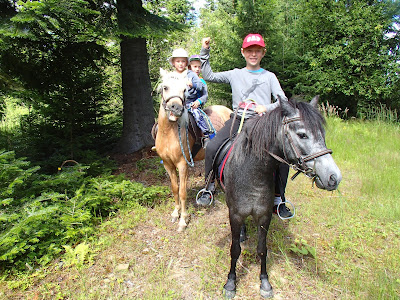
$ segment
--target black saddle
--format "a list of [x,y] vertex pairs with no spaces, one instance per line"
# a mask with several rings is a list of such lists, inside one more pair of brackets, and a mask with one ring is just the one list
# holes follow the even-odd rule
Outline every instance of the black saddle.
[[223,171],[221,175],[221,173],[222,165],[229,151],[233,144],[234,140],[227,138],[221,145],[218,149],[214,158],[213,163],[213,170],[215,177],[219,182],[223,182]]

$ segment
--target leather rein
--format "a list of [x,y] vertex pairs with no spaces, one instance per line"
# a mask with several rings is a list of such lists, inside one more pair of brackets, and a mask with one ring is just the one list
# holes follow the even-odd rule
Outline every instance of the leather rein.
[[283,142],[283,152],[285,159],[280,157],[272,152],[267,151],[272,157],[279,161],[288,165],[293,168],[296,172],[291,178],[293,181],[300,173],[304,173],[307,176],[311,178],[316,177],[311,175],[314,170],[306,165],[306,162],[313,160],[321,156],[328,154],[332,154],[332,149],[326,149],[306,156],[302,156],[299,150],[294,143],[293,139],[291,135],[288,130],[290,123],[303,120],[300,117],[288,118],[285,116],[282,121],[282,132],[288,140],[291,147],[297,159],[297,164],[290,164],[287,159],[286,150]]

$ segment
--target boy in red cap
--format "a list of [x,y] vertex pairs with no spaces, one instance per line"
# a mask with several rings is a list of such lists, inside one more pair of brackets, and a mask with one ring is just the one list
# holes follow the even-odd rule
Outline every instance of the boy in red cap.
[[[233,109],[238,111],[236,122],[233,114],[213,140],[207,145],[205,163],[205,174],[207,185],[205,191],[197,200],[198,205],[207,205],[211,204],[212,198],[212,194],[215,190],[213,168],[212,164],[216,153],[221,144],[230,137],[230,133],[236,133],[239,128],[240,122],[243,112],[246,106],[246,111],[245,118],[251,118],[257,114],[261,114],[274,109],[279,105],[279,101],[271,102],[271,94],[276,100],[279,96],[283,99],[287,99],[275,74],[260,67],[260,63],[266,52],[264,40],[260,34],[251,33],[244,38],[241,50],[241,53],[246,62],[246,67],[222,72],[214,73],[209,63],[210,49],[210,37],[202,38],[202,48],[200,54],[203,78],[207,81],[218,83],[226,83],[230,84],[232,91],[232,103]],[[286,185],[289,169],[287,165],[281,164],[276,173],[276,195],[274,203],[277,209],[279,209],[279,215],[284,218],[289,218],[293,216],[289,209],[284,205],[278,205],[285,200],[284,198],[284,192]]]

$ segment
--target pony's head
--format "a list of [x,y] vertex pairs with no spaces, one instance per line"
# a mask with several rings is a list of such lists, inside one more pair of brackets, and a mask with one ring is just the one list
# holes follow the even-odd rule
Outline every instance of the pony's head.
[[304,172],[307,176],[312,177],[319,188],[329,190],[333,190],[337,188],[342,178],[341,172],[334,161],[331,155],[332,151],[327,149],[325,141],[325,133],[324,129],[325,121],[318,109],[318,100],[319,96],[315,96],[310,103],[300,102],[293,100],[288,101],[279,99],[280,106],[276,109],[263,116],[249,120],[245,132],[247,139],[247,143],[246,150],[252,152],[260,158],[271,153],[276,158],[280,158],[289,163],[299,170]]
[[162,100],[160,108],[164,109],[169,121],[176,122],[182,115],[184,111],[184,94],[186,87],[186,72],[182,73],[182,75],[175,72],[169,72],[160,68],[161,82],[157,90],[160,92]]

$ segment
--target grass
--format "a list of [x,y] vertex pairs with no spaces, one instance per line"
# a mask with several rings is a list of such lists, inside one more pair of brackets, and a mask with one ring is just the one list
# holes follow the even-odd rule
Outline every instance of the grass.
[[[335,117],[328,117],[327,146],[333,149],[333,156],[342,172],[343,178],[338,191],[328,192],[312,187],[309,179],[299,175],[294,182],[288,182],[287,197],[297,208],[296,217],[288,222],[273,217],[268,236],[268,257],[267,268],[277,299],[400,299],[400,208],[398,198],[400,191],[400,133],[398,124],[390,124],[379,121],[344,121]],[[200,185],[191,178],[189,209],[191,219],[187,229],[182,235],[176,232],[176,224],[171,224],[169,216],[173,209],[173,199],[162,200],[152,208],[130,207],[102,224],[96,237],[86,241],[95,255],[92,264],[66,266],[57,261],[42,270],[33,270],[15,277],[4,275],[0,278],[0,298],[11,299],[222,299],[222,290],[229,268],[230,233],[226,207],[222,193],[218,194],[216,204],[206,209],[196,207],[193,200],[195,192]],[[259,299],[259,263],[256,254],[256,229],[250,218],[248,224],[249,239],[242,244],[242,253],[238,265],[237,299]],[[130,264],[127,270],[117,271],[120,264]],[[155,165],[157,160],[149,160],[149,166]],[[146,160],[139,162],[146,170]],[[308,247],[309,251],[305,254],[300,249]]]

